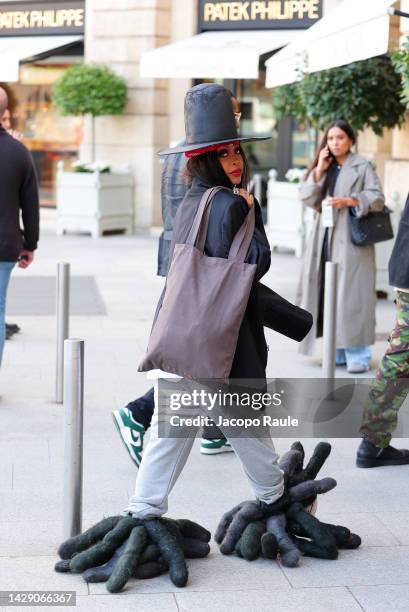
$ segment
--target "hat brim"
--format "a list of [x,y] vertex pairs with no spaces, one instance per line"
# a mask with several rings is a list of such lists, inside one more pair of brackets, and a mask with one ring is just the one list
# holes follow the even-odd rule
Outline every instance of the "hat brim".
[[166,149],[164,149],[158,152],[158,155],[168,155],[181,153],[193,151],[207,147],[220,144],[228,144],[234,142],[239,142],[241,143],[267,140],[272,138],[272,136],[251,136],[247,137],[238,137],[226,140],[215,141],[211,142],[200,143],[188,145],[184,145]]

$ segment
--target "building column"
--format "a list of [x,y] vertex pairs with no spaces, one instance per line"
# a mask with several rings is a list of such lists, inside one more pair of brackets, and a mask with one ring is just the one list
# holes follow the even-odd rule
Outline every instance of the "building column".
[[[105,116],[96,119],[96,159],[119,165],[129,164],[133,172],[135,183],[134,199],[135,229],[149,229],[152,224],[161,225],[160,198],[160,164],[156,152],[169,144],[168,98],[168,84],[166,80],[143,79],[139,77],[139,62],[141,54],[145,51],[169,43],[171,0],[86,0],[85,62],[105,64],[125,79],[128,86],[128,103],[124,114],[120,116]],[[81,159],[90,159],[90,126],[86,120],[84,135],[84,142],[81,148]]]
[[[402,211],[406,201],[408,189],[407,177],[409,173],[409,122],[407,119],[401,127],[393,129],[392,136],[391,159],[386,163],[385,174],[385,190],[391,201],[397,208],[399,212]],[[399,18],[400,35],[406,38],[409,34],[409,18]],[[402,11],[409,12],[409,0],[402,0],[394,4],[395,8],[400,8]]]
[[391,156],[392,140],[392,130],[388,129],[384,129],[383,135],[381,137],[376,135],[371,129],[367,128],[359,133],[357,144],[358,153],[364,157],[371,160],[374,164],[378,175],[383,185],[384,185],[385,175],[385,165]]
[[[168,106],[170,121],[170,142],[175,143],[182,141],[185,137],[184,114],[184,98],[187,91],[192,85],[192,79],[178,79],[168,79],[169,89],[169,106]],[[173,2],[172,6],[171,27],[171,43],[187,39],[197,34],[198,6],[198,0],[179,0]]]

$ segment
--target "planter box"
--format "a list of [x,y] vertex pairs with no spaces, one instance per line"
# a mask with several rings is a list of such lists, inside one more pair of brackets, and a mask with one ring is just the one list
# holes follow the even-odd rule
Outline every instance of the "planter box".
[[294,183],[276,181],[271,177],[268,183],[267,202],[267,223],[266,230],[272,250],[276,247],[283,247],[294,250],[297,257],[301,257],[304,251],[305,243],[307,218],[309,211],[305,211],[301,203],[298,192],[299,185]]
[[127,234],[133,232],[133,176],[129,173],[85,173],[65,172],[59,168],[57,175],[57,210],[58,214],[57,227],[57,234],[61,235],[67,232],[89,233],[94,237],[101,236],[104,231],[115,230],[122,230]]

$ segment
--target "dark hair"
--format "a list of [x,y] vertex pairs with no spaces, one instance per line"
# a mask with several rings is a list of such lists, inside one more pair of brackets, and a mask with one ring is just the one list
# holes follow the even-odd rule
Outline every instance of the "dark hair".
[[[232,184],[221,165],[217,151],[209,151],[198,156],[190,158],[186,165],[185,174],[186,183],[190,186],[195,178],[203,181],[212,186],[223,186],[228,188],[232,188]],[[244,151],[240,145],[240,153],[243,159],[243,170],[242,179],[239,187],[247,188],[249,180],[249,165]]]
[[327,146],[328,134],[332,128],[336,127],[342,130],[349,138],[354,145],[356,142],[356,136],[354,131],[350,124],[346,121],[342,119],[337,119],[332,122],[326,129],[324,133],[315,157],[313,161],[309,167],[306,174],[305,179],[307,179],[313,170],[317,167],[318,163],[319,157],[321,150]]

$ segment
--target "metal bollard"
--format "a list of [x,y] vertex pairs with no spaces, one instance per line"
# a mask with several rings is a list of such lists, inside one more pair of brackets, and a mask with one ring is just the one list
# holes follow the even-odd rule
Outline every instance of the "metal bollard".
[[326,262],[325,267],[324,311],[323,334],[323,359],[322,374],[323,378],[331,379],[335,378],[336,350],[336,324],[337,292],[337,270],[338,264],[331,262]]
[[64,436],[65,440],[64,457],[64,497],[63,501],[64,513],[64,520],[63,524],[64,538],[68,538],[81,533],[82,513],[83,458],[83,408],[84,386],[84,340],[69,339],[64,341],[64,411],[65,415]]
[[56,301],[57,336],[56,355],[56,390],[55,388],[56,403],[63,403],[64,376],[64,341],[69,337],[69,312],[70,290],[70,263],[60,262],[57,266]]

